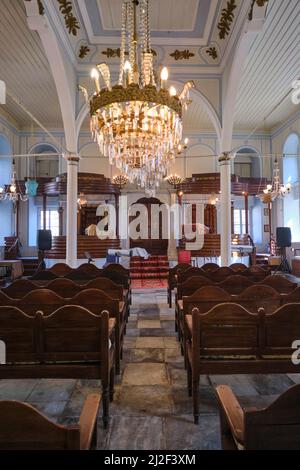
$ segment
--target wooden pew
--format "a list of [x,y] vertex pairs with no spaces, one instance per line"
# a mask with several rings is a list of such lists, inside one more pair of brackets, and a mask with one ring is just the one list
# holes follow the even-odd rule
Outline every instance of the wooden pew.
[[86,289],[80,292],[72,298],[62,298],[53,291],[46,289],[38,289],[29,293],[22,299],[12,299],[8,297],[2,292],[0,292],[0,306],[13,306],[17,307],[30,316],[34,316],[37,311],[42,310],[45,316],[49,315],[54,311],[63,306],[70,305],[83,306],[94,314],[98,314],[103,310],[108,310],[112,318],[115,318],[116,322],[115,328],[116,332],[115,346],[116,350],[115,358],[116,364],[116,373],[120,374],[120,361],[122,356],[124,336],[126,332],[126,310],[125,303],[110,297],[105,292],[95,289]]
[[268,285],[279,292],[283,294],[288,294],[294,291],[298,286],[297,284],[290,281],[288,279],[281,275],[268,275],[264,280],[260,282],[261,284]]
[[6,364],[0,365],[0,379],[49,378],[65,378],[100,379],[102,387],[103,421],[106,428],[108,424],[109,410],[109,400],[112,400],[114,391],[115,319],[109,317],[108,310],[94,314],[82,306],[68,305],[60,308],[46,317],[40,310],[33,316],[28,315],[17,307],[5,306],[0,306],[0,340],[6,344]]
[[170,308],[172,307],[172,292],[176,285],[176,277],[179,270],[183,271],[192,267],[188,264],[184,263],[179,263],[174,267],[169,269],[168,280],[167,300]]
[[84,450],[95,449],[97,445],[97,419],[101,395],[99,394],[89,394],[85,401],[78,424],[65,426],[57,424],[51,421],[43,414],[29,404],[16,401],[0,401],[0,450]]
[[197,424],[199,420],[199,382],[201,374],[264,374],[297,373],[299,367],[294,365],[291,359],[294,351],[292,347],[294,341],[300,338],[300,304],[290,304],[282,306],[272,314],[266,315],[262,308],[258,313],[251,313],[242,306],[232,303],[218,305],[206,313],[200,313],[197,308],[193,309],[192,317],[187,315],[186,319],[192,340],[187,342],[187,367],[188,389],[193,398],[194,420]]
[[219,265],[215,263],[207,263],[203,265],[202,264],[201,269],[207,272],[212,272],[218,269],[219,269]]
[[278,309],[282,304],[282,297],[287,297],[281,295],[269,286],[255,284],[247,288],[238,295],[234,295],[230,294],[220,287],[212,286],[203,287],[199,289],[191,295],[182,299],[182,308],[179,312],[179,318],[181,349],[185,356],[184,348],[186,343],[190,338],[186,322],[186,315],[191,315],[192,309],[197,308],[200,313],[205,313],[217,305],[223,303],[235,303],[240,305],[252,313],[257,313],[262,307],[266,313],[272,313]]
[[300,385],[298,384],[290,388],[279,396],[272,404],[265,408],[261,409],[257,409],[243,410],[230,387],[223,385],[216,387],[216,392],[220,407],[221,436],[222,446],[223,450],[299,450],[300,446]]

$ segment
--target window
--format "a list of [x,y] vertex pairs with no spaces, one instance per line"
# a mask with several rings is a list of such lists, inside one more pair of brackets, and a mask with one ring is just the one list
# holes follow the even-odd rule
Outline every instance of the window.
[[[52,236],[59,236],[59,216],[58,211],[54,209],[55,210],[47,210],[46,213],[46,229],[52,231]],[[40,211],[39,222],[39,228],[43,228],[44,212],[43,210]]]
[[246,211],[243,209],[234,209],[234,234],[239,235],[246,234]]
[[299,138],[297,134],[293,133],[287,139],[284,146],[283,154],[283,183],[292,183],[292,189],[289,195],[286,196],[283,201],[283,210],[284,214],[283,221],[285,227],[290,227],[291,229],[293,242],[300,242],[300,210],[299,187],[299,163],[298,159],[299,147]]
[[234,166],[234,172],[236,176],[243,177],[251,177],[251,163],[241,163],[237,162]]

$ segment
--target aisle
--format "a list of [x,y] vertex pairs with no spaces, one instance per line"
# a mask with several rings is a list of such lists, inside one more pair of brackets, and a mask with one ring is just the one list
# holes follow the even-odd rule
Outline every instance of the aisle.
[[101,442],[100,435],[104,437],[101,447],[112,450],[121,449],[151,449],[156,450],[171,449],[216,449],[220,447],[219,436],[219,420],[213,391],[206,378],[201,389],[201,419],[198,427],[193,424],[192,407],[192,400],[188,396],[186,388],[186,374],[179,346],[174,331],[174,310],[167,307],[166,300],[166,290],[154,290],[134,291],[132,307],[125,340],[125,348],[122,367],[122,375],[117,381],[115,399],[111,407],[111,420],[110,429],[105,437],[102,431],[99,436],[99,446]]

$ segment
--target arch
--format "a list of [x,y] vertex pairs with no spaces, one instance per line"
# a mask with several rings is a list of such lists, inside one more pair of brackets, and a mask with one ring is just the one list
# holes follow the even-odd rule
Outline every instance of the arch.
[[[258,178],[262,176],[262,160],[261,155],[258,149],[253,146],[249,145],[241,145],[236,151],[234,155],[233,164],[234,165],[239,162],[236,160],[240,160],[240,163],[246,163],[250,163],[251,167],[250,168],[250,175],[244,175],[247,176]],[[244,176],[241,174],[237,174],[237,176]],[[237,173],[234,171],[235,175]]]
[[217,168],[217,161],[215,156],[215,150],[210,146],[206,144],[202,143],[198,143],[193,145],[187,149],[186,154],[184,173],[185,177],[190,177],[194,174],[205,173],[212,173],[216,172]]
[[[29,158],[29,175],[34,175],[38,177],[56,177],[59,173],[59,155],[57,155],[59,151],[56,146],[52,143],[46,142],[36,142],[30,149],[28,153],[31,154],[38,154],[41,156],[36,156]],[[43,156],[43,154],[47,154],[48,156]],[[45,167],[45,162],[49,162],[47,163]],[[52,153],[54,155],[48,155]]]

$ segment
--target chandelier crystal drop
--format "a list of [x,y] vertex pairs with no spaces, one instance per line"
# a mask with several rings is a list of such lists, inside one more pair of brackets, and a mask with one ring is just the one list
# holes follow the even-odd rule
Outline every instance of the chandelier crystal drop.
[[[156,74],[153,67],[153,53],[151,46],[149,20],[149,0],[124,0],[122,7],[122,28],[121,35],[119,79],[117,85],[111,86],[110,71],[106,63],[99,64],[93,71],[91,75],[95,82],[96,91],[90,102],[91,122],[91,131],[99,146],[101,154],[109,158],[110,164],[115,165],[120,172],[127,175],[131,183],[136,181],[143,189],[154,190],[168,173],[170,166],[174,162],[178,147],[182,139],[182,116],[189,103],[189,90],[195,85],[190,81],[185,84],[179,96],[174,86],[167,90],[168,70],[165,66],[161,71],[159,84],[157,83]],[[100,75],[105,85],[100,87]],[[138,22],[140,33],[138,38]]]
[[16,202],[20,200],[20,201],[24,202],[28,201],[29,197],[27,194],[23,194],[17,180],[15,164],[15,160],[13,160],[12,167],[12,178],[10,184],[5,187],[0,187],[0,201],[3,201],[7,199],[15,204]]
[[291,183],[283,184],[280,183],[280,176],[279,163],[276,157],[274,164],[273,173],[273,179],[272,184],[267,185],[267,186],[264,190],[262,195],[260,196],[261,200],[265,203],[270,203],[279,198],[282,198],[289,194],[292,188]]

